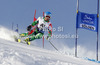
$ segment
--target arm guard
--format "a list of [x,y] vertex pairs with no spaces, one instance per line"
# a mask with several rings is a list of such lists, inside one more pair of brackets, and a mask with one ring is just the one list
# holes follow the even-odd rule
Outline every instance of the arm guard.
[[52,24],[50,22],[48,29],[48,36],[51,37],[52,35]]

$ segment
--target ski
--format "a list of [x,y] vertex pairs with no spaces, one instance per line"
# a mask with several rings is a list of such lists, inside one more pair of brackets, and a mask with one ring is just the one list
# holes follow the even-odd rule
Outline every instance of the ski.
[[27,42],[20,37],[18,39],[15,35],[14,37],[15,41],[19,43],[23,43],[29,45],[32,43],[28,42]]

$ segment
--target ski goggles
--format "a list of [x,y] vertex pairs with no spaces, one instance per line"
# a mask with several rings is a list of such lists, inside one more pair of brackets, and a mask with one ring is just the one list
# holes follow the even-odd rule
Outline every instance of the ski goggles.
[[46,16],[48,18],[52,18],[50,16]]

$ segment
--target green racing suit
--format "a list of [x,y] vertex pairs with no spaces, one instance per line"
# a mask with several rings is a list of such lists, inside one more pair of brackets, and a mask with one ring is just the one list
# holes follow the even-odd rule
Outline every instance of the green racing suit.
[[30,30],[28,33],[23,33],[19,35],[22,37],[26,37],[30,36],[29,40],[27,41],[32,41],[36,39],[41,39],[43,37],[45,30],[42,29],[48,28],[48,37],[51,37],[52,35],[52,26],[51,22],[47,21],[45,21],[43,17],[40,17],[30,25],[33,27],[34,25],[36,27],[33,33],[32,31],[32,34],[29,34]]

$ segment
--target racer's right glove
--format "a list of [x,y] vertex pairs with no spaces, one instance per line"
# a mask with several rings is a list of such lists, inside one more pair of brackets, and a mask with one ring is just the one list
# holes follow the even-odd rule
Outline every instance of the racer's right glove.
[[30,31],[32,29],[32,25],[30,25],[27,27],[27,31]]

